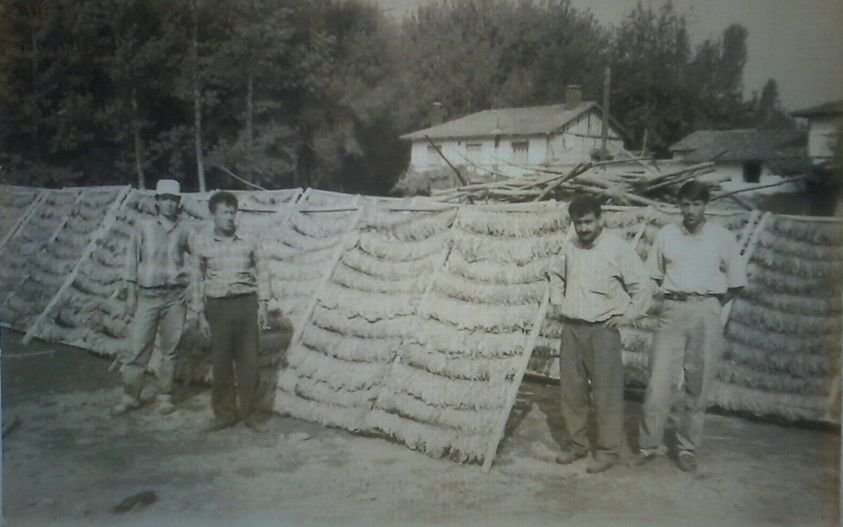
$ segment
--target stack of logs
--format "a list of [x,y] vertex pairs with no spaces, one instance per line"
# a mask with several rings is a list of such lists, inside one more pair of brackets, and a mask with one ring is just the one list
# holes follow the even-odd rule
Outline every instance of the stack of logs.
[[672,192],[683,182],[714,172],[714,164],[709,162],[692,165],[664,162],[657,163],[647,158],[633,158],[620,160],[581,163],[570,169],[553,169],[541,167],[519,167],[531,169],[532,173],[491,182],[469,184],[449,189],[432,191],[433,198],[443,201],[470,202],[485,201],[512,202],[538,201],[552,199],[567,200],[575,194],[590,193],[606,199],[607,203],[619,205],[656,205],[674,201]]

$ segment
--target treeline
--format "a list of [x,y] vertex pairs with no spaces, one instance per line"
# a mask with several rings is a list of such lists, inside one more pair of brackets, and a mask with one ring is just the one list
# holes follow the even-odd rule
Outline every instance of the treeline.
[[566,0],[453,0],[423,7],[413,16],[400,21],[389,19],[375,3],[359,0],[0,0],[0,181],[44,185],[150,183],[161,177],[176,177],[189,189],[240,186],[235,176],[265,187],[311,186],[349,192],[386,193],[407,163],[408,149],[397,136],[428,125],[432,102],[441,102],[449,118],[489,108],[562,102],[566,84],[582,84],[585,99],[600,100],[605,65],[612,66],[612,115],[627,131],[629,147],[639,149],[646,134],[648,149],[659,152],[695,128],[780,127],[792,124],[779,107],[775,82],[771,79],[759,95],[743,100],[742,73],[746,58],[746,30],[737,24],[725,28],[721,38],[691,46],[684,16],[669,3],[656,10],[639,6],[617,27],[601,27],[589,12],[573,9]]

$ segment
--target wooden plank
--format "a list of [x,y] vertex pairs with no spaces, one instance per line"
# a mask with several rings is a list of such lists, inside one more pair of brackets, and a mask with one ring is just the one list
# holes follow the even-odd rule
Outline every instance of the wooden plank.
[[[48,241],[43,244],[40,250],[44,250],[42,248],[54,242],[60,233],[67,223],[70,215],[68,214],[54,231],[52,235]],[[79,201],[83,195],[83,191],[75,190],[72,192],[76,192],[76,196],[71,206],[71,211]],[[62,191],[66,191],[64,188]]]
[[751,213],[748,222],[742,229],[737,241],[738,246],[743,254],[747,246],[761,215],[760,211],[756,210]]
[[[82,266],[91,256],[99,241],[108,231],[114,223],[116,219],[116,214],[122,204],[131,192],[131,187],[125,186],[113,203],[109,207],[103,220],[98,228],[93,233],[85,249],[69,275],[68,275],[59,289],[26,332],[22,340],[23,344],[28,344],[34,337],[38,336],[37,332],[39,327],[54,308],[75,279]],[[83,192],[80,192],[76,201],[77,203]]]
[[533,323],[524,351],[521,357],[512,383],[509,388],[504,406],[495,426],[493,437],[488,446],[482,468],[483,472],[489,472],[497,451],[498,446],[503,436],[508,419],[515,402],[523,378],[549,308],[550,290],[549,280],[546,285],[542,301]]

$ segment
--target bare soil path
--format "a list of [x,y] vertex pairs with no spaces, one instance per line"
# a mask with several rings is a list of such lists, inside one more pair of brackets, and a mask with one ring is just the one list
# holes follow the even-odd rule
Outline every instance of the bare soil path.
[[[77,349],[38,342],[22,347],[19,334],[3,331],[3,423],[20,417],[22,423],[3,441],[3,472],[4,525],[41,525],[394,525],[717,526],[829,526],[838,524],[839,434],[827,428],[790,426],[711,414],[699,471],[692,475],[680,472],[670,460],[660,459],[639,468],[620,466],[600,475],[586,475],[584,462],[561,468],[552,461],[558,452],[562,425],[556,402],[556,387],[525,381],[492,472],[484,475],[478,466],[433,459],[383,439],[365,437],[273,415],[260,433],[241,426],[208,435],[200,431],[210,416],[207,389],[182,386],[175,413],[162,418],[150,406],[113,421],[107,411],[118,395],[117,375],[107,372],[108,362]],[[110,512],[124,497],[154,489],[158,501],[122,514]],[[631,434],[640,409],[638,402],[627,401],[627,426]]]

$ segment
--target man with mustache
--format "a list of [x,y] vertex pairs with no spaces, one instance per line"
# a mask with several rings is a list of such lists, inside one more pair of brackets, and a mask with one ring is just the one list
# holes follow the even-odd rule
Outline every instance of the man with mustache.
[[597,442],[592,460],[586,469],[588,473],[604,472],[617,463],[623,442],[623,372],[621,340],[618,327],[629,324],[646,313],[651,299],[650,284],[643,262],[631,246],[616,236],[603,230],[601,223],[601,206],[595,197],[583,196],[572,200],[568,210],[577,236],[568,241],[563,250],[564,262],[561,274],[564,284],[561,305],[563,332],[560,353],[561,408],[570,439],[569,444],[555,461],[560,464],[567,464],[586,457],[590,451],[587,430],[590,397],[594,407],[597,427]]

